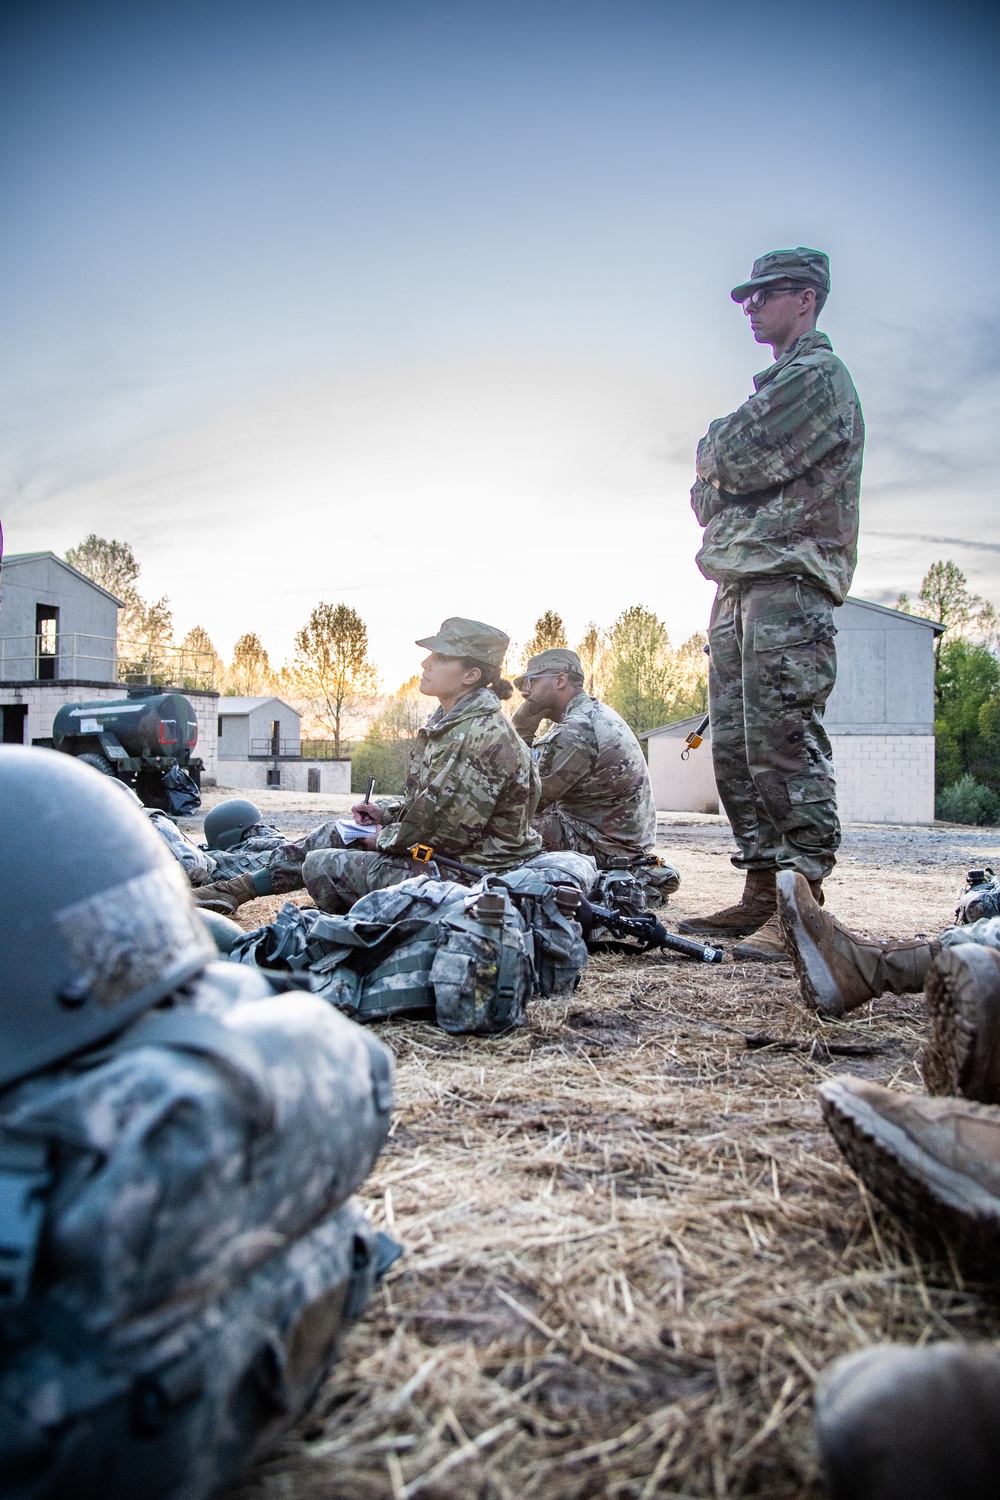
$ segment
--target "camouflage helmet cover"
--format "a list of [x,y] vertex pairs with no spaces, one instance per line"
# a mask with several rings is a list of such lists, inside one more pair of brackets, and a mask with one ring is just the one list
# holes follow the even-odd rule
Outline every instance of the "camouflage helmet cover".
[[142,810],[114,790],[110,779],[67,755],[48,749],[5,746],[0,747],[0,819],[9,851],[0,899],[0,1031],[5,1039],[0,1059],[0,1087],[105,1039],[199,972],[217,956],[180,868]]
[[500,669],[509,644],[509,636],[500,630],[478,621],[459,617],[450,617],[444,621],[435,635],[417,640],[416,644],[444,656],[470,658],[495,668]]
[[734,301],[743,303],[755,290],[773,283],[791,281],[828,293],[830,289],[829,257],[823,252],[801,246],[794,249],[780,250],[766,253],[754,262],[750,279],[732,289],[731,296]]
[[206,846],[210,849],[228,850],[238,842],[243,833],[261,821],[261,810],[249,799],[232,798],[219,803],[209,811],[204,820],[204,837]]
[[578,653],[565,648],[550,648],[532,657],[528,662],[523,673],[513,680],[513,684],[522,694],[528,684],[528,677],[537,675],[564,673],[581,679],[585,676]]

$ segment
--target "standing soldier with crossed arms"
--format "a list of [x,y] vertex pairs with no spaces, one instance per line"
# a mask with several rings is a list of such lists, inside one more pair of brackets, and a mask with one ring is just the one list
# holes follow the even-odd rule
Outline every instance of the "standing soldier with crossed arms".
[[754,378],[755,393],[731,415],[715,420],[699,445],[692,507],[706,534],[697,559],[701,573],[719,583],[709,631],[712,746],[716,782],[739,849],[732,862],[747,873],[741,902],[709,916],[680,924],[683,932],[752,938],[734,949],[736,958],[777,959],[786,955],[776,911],[776,871],[800,871],[817,901],[840,844],[833,766],[822,714],[836,678],[833,609],[844,601],[856,566],[859,492],[864,436],[862,413],[849,373],[815,325],[831,286],[827,255],[801,247],[767,253],[754,263],[751,279],[730,293],[748,315],[755,340],[773,347],[775,364]]

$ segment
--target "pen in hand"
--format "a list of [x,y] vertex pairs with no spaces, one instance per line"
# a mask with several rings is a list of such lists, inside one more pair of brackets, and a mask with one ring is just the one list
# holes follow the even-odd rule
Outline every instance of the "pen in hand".
[[371,776],[369,780],[367,791],[364,800],[364,804],[368,804],[371,799],[375,784],[375,777]]

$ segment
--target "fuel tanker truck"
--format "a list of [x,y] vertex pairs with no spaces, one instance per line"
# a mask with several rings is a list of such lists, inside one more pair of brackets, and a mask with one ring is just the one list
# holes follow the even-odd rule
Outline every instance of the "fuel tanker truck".
[[53,723],[51,746],[133,786],[145,805],[180,814],[196,811],[200,803],[200,774],[204,763],[193,755],[198,735],[196,712],[188,699],[179,693],[151,691],[148,687],[129,690],[127,699],[66,704],[58,712]]

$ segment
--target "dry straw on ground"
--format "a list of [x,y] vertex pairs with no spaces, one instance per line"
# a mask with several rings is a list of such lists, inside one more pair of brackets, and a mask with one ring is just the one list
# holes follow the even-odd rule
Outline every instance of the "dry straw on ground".
[[[499,1040],[456,1039],[414,1022],[380,1029],[398,1056],[396,1119],[389,1145],[365,1190],[375,1222],[401,1239],[407,1250],[352,1333],[316,1407],[294,1435],[232,1493],[241,1500],[458,1500],[542,1500],[819,1495],[810,1419],[814,1376],[836,1355],[873,1341],[997,1337],[1000,1323],[991,1289],[968,1281],[947,1253],[916,1243],[860,1189],[822,1125],[814,1088],[826,1076],[847,1070],[907,1088],[920,1087],[914,1061],[925,1028],[919,999],[884,1000],[849,1023],[822,1024],[801,1011],[791,969],[728,964],[714,971],[663,955],[640,959],[598,958],[571,1002],[536,1002],[524,1030]],[[697,895],[734,880],[706,857]],[[946,895],[923,889],[924,902],[946,907]]]

